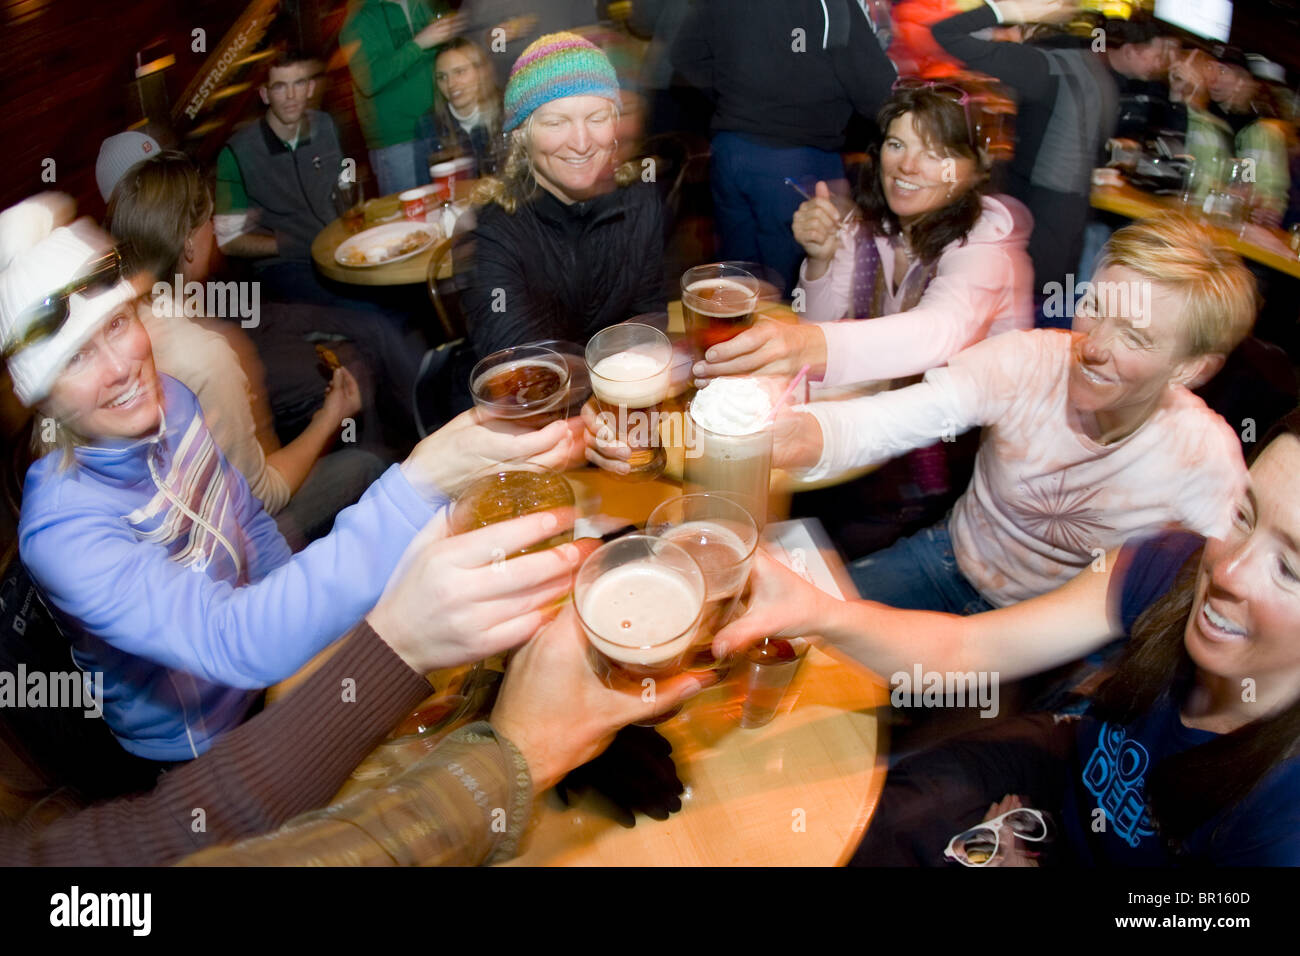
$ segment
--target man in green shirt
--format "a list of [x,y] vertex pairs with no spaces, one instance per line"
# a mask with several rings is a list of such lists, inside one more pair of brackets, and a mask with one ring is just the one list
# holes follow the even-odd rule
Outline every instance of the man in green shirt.
[[352,0],[339,38],[352,77],[356,109],[381,194],[389,194],[429,183],[428,158],[433,148],[428,120],[434,101],[433,68],[437,47],[460,31],[459,18],[451,15],[446,0]]

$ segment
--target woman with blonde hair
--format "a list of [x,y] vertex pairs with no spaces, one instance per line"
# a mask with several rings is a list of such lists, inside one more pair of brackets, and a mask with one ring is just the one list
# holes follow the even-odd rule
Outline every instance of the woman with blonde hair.
[[862,399],[804,405],[778,425],[777,466],[811,468],[812,478],[875,462],[979,426],[984,429],[972,481],[947,520],[850,566],[862,595],[897,607],[971,613],[1022,601],[1056,587],[1129,537],[1176,525],[1205,535],[1221,534],[1246,473],[1234,430],[1190,391],[1211,379],[1252,326],[1257,302],[1253,278],[1235,254],[1218,246],[1210,233],[1184,217],[1172,216],[1119,229],[1104,249],[1092,287],[1074,313],[1074,333],[1053,329],[1008,332],[967,349],[911,387]]
[[639,314],[666,310],[662,280],[663,216],[656,187],[640,178],[637,165],[617,163],[620,92],[615,72],[607,57],[590,42],[572,33],[557,33],[541,37],[528,47],[513,67],[504,98],[504,130],[510,142],[499,176],[481,185],[473,197],[477,208],[475,228],[457,248],[456,276],[471,343],[479,356],[528,341],[555,339],[583,342],[598,330]]

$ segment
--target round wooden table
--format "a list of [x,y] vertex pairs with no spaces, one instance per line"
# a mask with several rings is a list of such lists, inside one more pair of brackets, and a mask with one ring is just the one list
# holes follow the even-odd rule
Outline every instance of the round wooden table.
[[887,692],[857,668],[839,663],[813,646],[807,653],[772,722],[764,727],[745,730],[738,725],[741,702],[736,681],[725,682],[688,701],[681,714],[658,728],[671,745],[679,776],[686,788],[682,809],[662,822],[640,815],[634,828],[625,829],[599,809],[599,797],[585,795],[570,809],[551,791],[537,803],[532,828],[521,855],[506,865],[677,866],[843,865],[862,839],[883,786],[885,771],[878,725],[873,708],[887,702]]
[[[339,245],[351,236],[340,219],[335,219],[319,232],[311,246],[312,259],[321,273],[329,279],[354,285],[382,286],[426,283],[430,260],[442,252],[446,239],[438,229],[440,239],[423,252],[397,263],[368,267],[349,267],[336,262],[335,253]],[[403,221],[400,204],[395,194],[366,202],[366,229],[389,222]],[[460,181],[453,186],[453,197],[458,203],[469,196],[478,181]],[[444,257],[438,278],[449,278],[453,272],[450,257]]]

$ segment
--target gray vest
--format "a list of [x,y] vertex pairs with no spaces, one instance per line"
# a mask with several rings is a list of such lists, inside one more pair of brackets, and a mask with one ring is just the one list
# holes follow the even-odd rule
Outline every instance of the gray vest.
[[1091,174],[1104,143],[1111,135],[1117,119],[1119,106],[1118,89],[1106,66],[1087,49],[1045,51],[1051,74],[1059,77],[1058,91],[1051,118],[1045,131],[1030,179],[1035,186],[1065,193],[1087,195],[1091,188]]
[[239,166],[245,190],[259,227],[269,228],[277,235],[280,254],[276,260],[262,260],[266,265],[272,261],[309,259],[311,241],[336,215],[332,198],[343,158],[335,126],[329,115],[318,111],[307,111],[308,125],[294,150],[289,150],[270,129],[265,118],[240,130],[231,137],[228,144]]

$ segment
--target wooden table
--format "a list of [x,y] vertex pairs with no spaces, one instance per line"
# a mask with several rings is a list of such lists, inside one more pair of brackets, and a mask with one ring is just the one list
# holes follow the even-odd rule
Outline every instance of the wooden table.
[[[679,776],[685,786],[682,809],[663,822],[639,815],[636,826],[626,830],[602,811],[599,797],[586,795],[569,808],[552,791],[538,801],[523,853],[507,865],[656,866],[704,866],[841,865],[849,859],[864,834],[885,781],[884,753],[874,709],[888,702],[887,689],[856,666],[842,663],[812,646],[808,652],[770,725],[753,729],[740,728],[741,689],[732,679],[689,700],[679,716],[658,728],[672,745]],[[856,594],[835,551],[820,537],[809,539],[841,594]],[[764,539],[798,540],[800,522],[785,522],[769,526]]]
[[[733,679],[688,700],[679,716],[658,728],[673,746],[675,764],[686,790],[682,810],[662,822],[641,816],[633,829],[624,829],[600,808],[600,798],[587,793],[570,809],[552,791],[539,797],[522,854],[508,865],[837,865],[846,862],[862,839],[884,784],[884,749],[874,709],[887,703],[887,688],[859,668],[810,647],[772,722],[761,729],[740,728],[740,690]],[[593,468],[569,473],[582,514],[616,516],[640,525],[658,503],[682,492],[673,481],[628,483]],[[769,526],[764,538],[779,552],[804,546],[803,559],[822,586],[853,597],[855,592],[841,561],[813,522],[785,522]],[[408,737],[382,744],[360,765],[335,798],[335,802],[366,788],[383,786],[436,746],[436,738]]]
[[[1293,277],[1300,278],[1300,258],[1288,247],[1286,232],[1251,224],[1246,227],[1244,235],[1239,235],[1235,231],[1216,226],[1210,226],[1219,242],[1245,257]],[[1126,184],[1122,186],[1093,186],[1090,202],[1094,208],[1134,219],[1150,218],[1162,212],[1182,210],[1182,206],[1177,198],[1153,195]]]
[[[337,218],[318,233],[311,246],[312,259],[321,273],[329,279],[355,285],[378,286],[421,284],[427,281],[429,262],[444,244],[445,237],[423,252],[397,263],[370,267],[350,267],[339,264],[334,257],[338,246],[351,235]],[[366,202],[366,228],[382,224],[386,221],[401,221],[400,203],[395,194]],[[466,199],[476,184],[476,179],[454,183],[453,197],[457,202]],[[439,272],[439,278],[449,278],[452,273],[450,258],[446,257]]]

